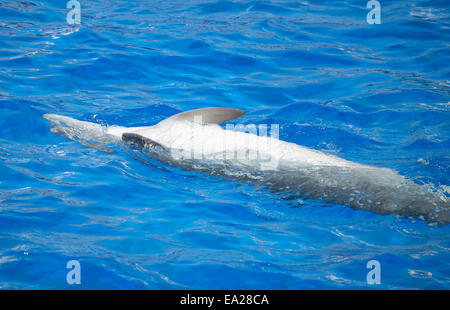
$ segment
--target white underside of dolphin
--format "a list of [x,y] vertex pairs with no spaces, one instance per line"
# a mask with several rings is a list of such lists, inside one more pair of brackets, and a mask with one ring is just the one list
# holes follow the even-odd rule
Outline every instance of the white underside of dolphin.
[[203,171],[213,170],[225,175],[239,179],[248,178],[277,192],[288,192],[301,198],[306,198],[328,200],[360,209],[365,209],[380,213],[396,213],[401,215],[422,217],[429,221],[448,224],[450,220],[450,202],[448,197],[441,191],[432,186],[419,185],[407,179],[390,169],[359,164],[315,150],[280,140],[276,137],[224,129],[220,124],[245,114],[242,110],[212,107],[179,113],[152,126],[138,127],[106,126],[54,114],[45,114],[44,118],[54,123],[51,131],[102,150],[101,146],[89,142],[106,143],[122,141],[159,154],[158,159],[192,169],[201,167]]

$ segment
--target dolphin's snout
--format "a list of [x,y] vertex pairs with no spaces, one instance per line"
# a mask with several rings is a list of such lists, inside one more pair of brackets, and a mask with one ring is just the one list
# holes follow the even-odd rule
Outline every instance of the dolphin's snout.
[[45,113],[47,114],[43,114],[43,118],[44,118],[50,121],[55,122],[56,120],[56,114]]

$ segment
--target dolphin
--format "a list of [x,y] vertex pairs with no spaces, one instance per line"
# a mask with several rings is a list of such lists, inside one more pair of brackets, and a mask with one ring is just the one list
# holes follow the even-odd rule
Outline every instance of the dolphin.
[[357,209],[367,210],[380,214],[395,214],[406,217],[417,217],[423,220],[440,224],[450,224],[450,199],[445,191],[429,184],[418,184],[390,169],[356,163],[336,156],[278,139],[277,131],[272,128],[272,136],[267,136],[267,128],[259,128],[262,133],[258,135],[256,126],[244,126],[244,131],[233,128],[219,126],[244,114],[243,110],[218,107],[209,107],[182,112],[165,119],[152,126],[137,127],[109,126],[78,120],[65,116],[54,114],[44,114],[43,117],[53,123],[50,130],[53,132],[105,152],[114,152],[103,145],[110,143],[123,143],[142,150],[150,156],[162,162],[188,169],[226,177],[241,181],[250,181],[259,186],[263,186],[290,199],[319,201],[326,205],[330,203],[345,205]]

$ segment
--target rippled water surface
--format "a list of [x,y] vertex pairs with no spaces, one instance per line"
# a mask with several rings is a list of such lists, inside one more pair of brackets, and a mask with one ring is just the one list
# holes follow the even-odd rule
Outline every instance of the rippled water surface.
[[[68,25],[66,1],[0,1],[0,288],[43,289],[77,288],[164,289],[206,288],[271,289],[375,288],[366,284],[367,262],[373,258],[381,263],[381,283],[376,289],[450,288],[450,227],[392,215],[380,215],[344,206],[322,207],[313,201],[302,203],[261,187],[171,167],[148,159],[148,163],[134,150],[117,146],[114,153],[104,153],[51,133],[43,113],[56,113],[103,124],[130,126],[150,125],[181,111],[210,106],[234,107],[248,112],[238,120],[243,123],[280,124],[280,138],[361,163],[390,168],[419,183],[427,183],[447,192],[450,185],[449,41],[450,5],[448,1],[381,1],[381,25],[368,25],[366,1],[174,1],[81,1],[81,25]],[[66,263],[74,258],[82,264],[82,282],[80,286],[66,284]]]

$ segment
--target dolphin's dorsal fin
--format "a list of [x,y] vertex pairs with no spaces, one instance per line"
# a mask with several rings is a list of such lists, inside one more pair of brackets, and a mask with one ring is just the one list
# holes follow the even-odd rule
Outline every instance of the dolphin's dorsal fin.
[[244,111],[237,109],[217,107],[208,107],[206,108],[196,109],[179,113],[172,116],[160,122],[160,124],[163,123],[175,121],[185,121],[198,122],[204,124],[221,124],[225,122],[236,118],[246,113]]

